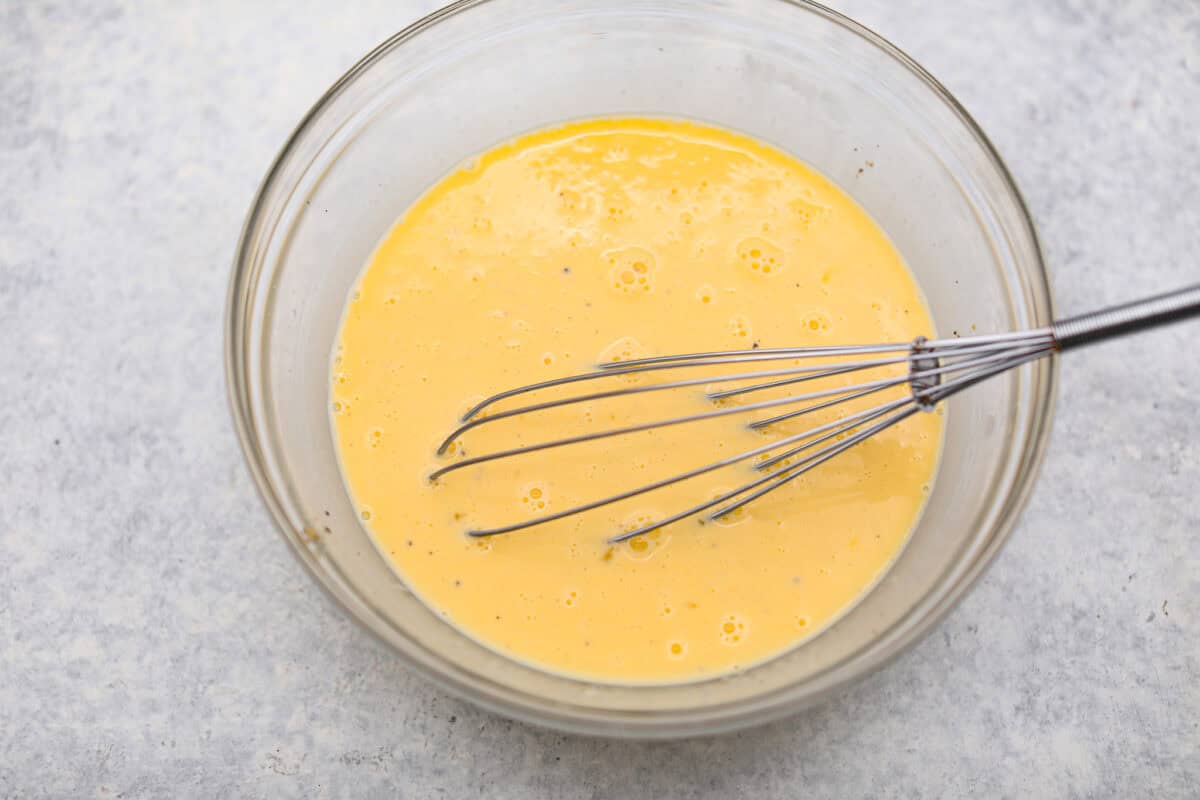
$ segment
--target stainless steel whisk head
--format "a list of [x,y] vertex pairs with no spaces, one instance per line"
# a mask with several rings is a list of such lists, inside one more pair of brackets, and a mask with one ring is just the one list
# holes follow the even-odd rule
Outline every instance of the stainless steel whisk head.
[[[686,415],[586,433],[460,459],[434,471],[431,481],[470,466],[600,439],[727,416],[770,410],[770,415],[748,423],[751,428],[760,429],[906,384],[907,395],[680,473],[609,496],[500,527],[468,531],[470,536],[483,537],[513,532],[590,511],[771,453],[753,466],[758,475],[733,490],[609,539],[617,543],[708,511],[710,520],[728,515],[919,411],[930,411],[949,396],[1006,371],[1063,350],[1198,315],[1200,310],[1199,286],[1059,321],[1046,327],[1020,332],[890,344],[737,350],[654,357],[599,365],[594,371],[507,390],[488,397],[465,414],[461,425],[444,440],[437,452],[444,456],[461,436],[485,424],[580,403],[712,384],[716,380],[740,385],[707,393],[710,401],[810,383],[819,379],[908,365],[905,374],[872,379]],[[541,390],[663,370],[708,368],[772,361],[794,361],[792,366],[672,380],[596,391],[484,413],[497,403]],[[804,364],[805,359],[846,359],[836,363]]]

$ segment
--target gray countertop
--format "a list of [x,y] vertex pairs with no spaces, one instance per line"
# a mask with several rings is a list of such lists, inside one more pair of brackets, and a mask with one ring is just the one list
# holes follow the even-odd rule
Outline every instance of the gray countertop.
[[[413,676],[326,599],[276,535],[244,468],[226,411],[220,321],[232,251],[247,204],[276,149],[313,100],[363,52],[435,5],[432,1],[64,3],[0,2],[0,706],[0,797],[535,797],[1082,797],[1197,797],[1200,792],[1200,366],[1195,323],[1065,359],[1057,423],[1040,483],[1009,545],[973,594],[926,640],[891,666],[826,706],[767,727],[727,737],[658,744],[588,740],[535,729],[481,712]],[[956,93],[1004,153],[1038,220],[1061,311],[1069,313],[1198,281],[1200,267],[1200,8],[1192,1],[980,0],[940,4],[855,0],[836,4],[905,48]]]

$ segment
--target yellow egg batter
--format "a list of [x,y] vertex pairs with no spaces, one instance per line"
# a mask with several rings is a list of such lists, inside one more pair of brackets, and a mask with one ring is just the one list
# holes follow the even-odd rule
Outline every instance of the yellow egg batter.
[[[426,476],[455,458],[710,408],[701,387],[592,402],[491,423],[462,436],[445,458],[434,450],[472,404],[497,391],[591,369],[598,362],[697,351],[907,340],[934,330],[917,286],[896,250],[872,219],[835,185],[799,161],[748,137],[684,121],[602,118],[525,135],[485,153],[431,188],[383,238],[348,303],[332,362],[332,425],[348,490],[379,547],[412,590],[473,638],[525,662],[562,673],[613,682],[682,681],[728,672],[778,654],[832,622],[876,581],[901,549],[923,506],[938,458],[943,423],[937,414],[918,414],[719,522],[683,521],[615,546],[606,537],[691,506],[753,478],[750,465],[740,465],[581,515],[490,539],[470,539],[464,532],[552,512],[696,467],[866,407],[859,402],[754,432],[744,426],[759,412],[630,435],[463,468],[431,485]],[[617,377],[587,384],[587,390],[697,376],[695,371],[673,370],[650,377]],[[735,400],[742,404],[805,389],[796,386]],[[558,390],[525,398],[525,402],[563,395]],[[901,395],[903,386],[870,402]]]

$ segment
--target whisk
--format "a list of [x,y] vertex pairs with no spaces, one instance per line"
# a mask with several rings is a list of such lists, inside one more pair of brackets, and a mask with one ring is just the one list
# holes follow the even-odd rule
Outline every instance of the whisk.
[[758,474],[743,485],[661,519],[610,537],[609,542],[620,542],[708,511],[710,520],[722,518],[920,411],[931,411],[945,398],[1001,373],[1061,351],[1200,315],[1200,284],[1169,293],[1058,321],[1048,326],[1027,331],[932,340],[920,337],[908,343],[715,351],[646,358],[598,365],[595,370],[499,392],[483,400],[464,415],[461,425],[447,437],[436,452],[443,457],[461,436],[488,423],[579,403],[713,384],[713,375],[589,392],[486,413],[496,403],[546,389],[669,369],[717,367],[758,362],[847,359],[837,363],[806,364],[720,375],[721,385],[740,384],[706,394],[713,401],[837,376],[907,364],[907,373],[712,410],[561,438],[461,459],[440,468],[430,476],[434,482],[449,473],[475,465],[584,442],[731,415],[770,411],[771,415],[748,423],[757,430],[907,383],[908,395],[666,478],[579,505],[499,527],[467,531],[473,537],[486,537],[513,532],[583,513],[770,453],[753,466]]

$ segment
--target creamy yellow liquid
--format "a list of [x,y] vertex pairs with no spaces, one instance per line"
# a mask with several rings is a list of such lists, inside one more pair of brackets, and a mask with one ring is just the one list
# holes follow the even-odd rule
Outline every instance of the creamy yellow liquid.
[[[491,150],[431,188],[384,237],[347,305],[332,372],[333,426],[346,484],[371,534],[411,589],[470,636],[518,659],[558,672],[616,682],[682,681],[727,672],[776,655],[829,624],[873,584],[896,556],[921,511],[936,466],[943,425],[936,414],[919,414],[716,523],[689,519],[614,547],[606,537],[697,504],[756,476],[747,463],[564,520],[485,540],[470,539],[465,533],[559,510],[712,462],[865,407],[861,401],[753,432],[744,423],[788,409],[741,414],[467,467],[431,485],[428,473],[454,459],[616,426],[712,409],[701,387],[583,404],[491,423],[464,435],[442,459],[433,451],[471,405],[493,392],[591,369],[598,362],[695,351],[907,340],[934,330],[916,284],[884,232],[845,193],[806,165],[759,142],[724,130],[678,121],[605,118],[533,133]],[[568,388],[571,393],[699,376],[699,371],[673,370],[639,378],[612,378]],[[802,384],[738,398],[740,404],[821,388]],[[791,361],[741,366],[746,371],[786,367]],[[521,399],[521,404],[563,395],[553,390]],[[900,387],[869,399],[873,404],[907,391]]]

